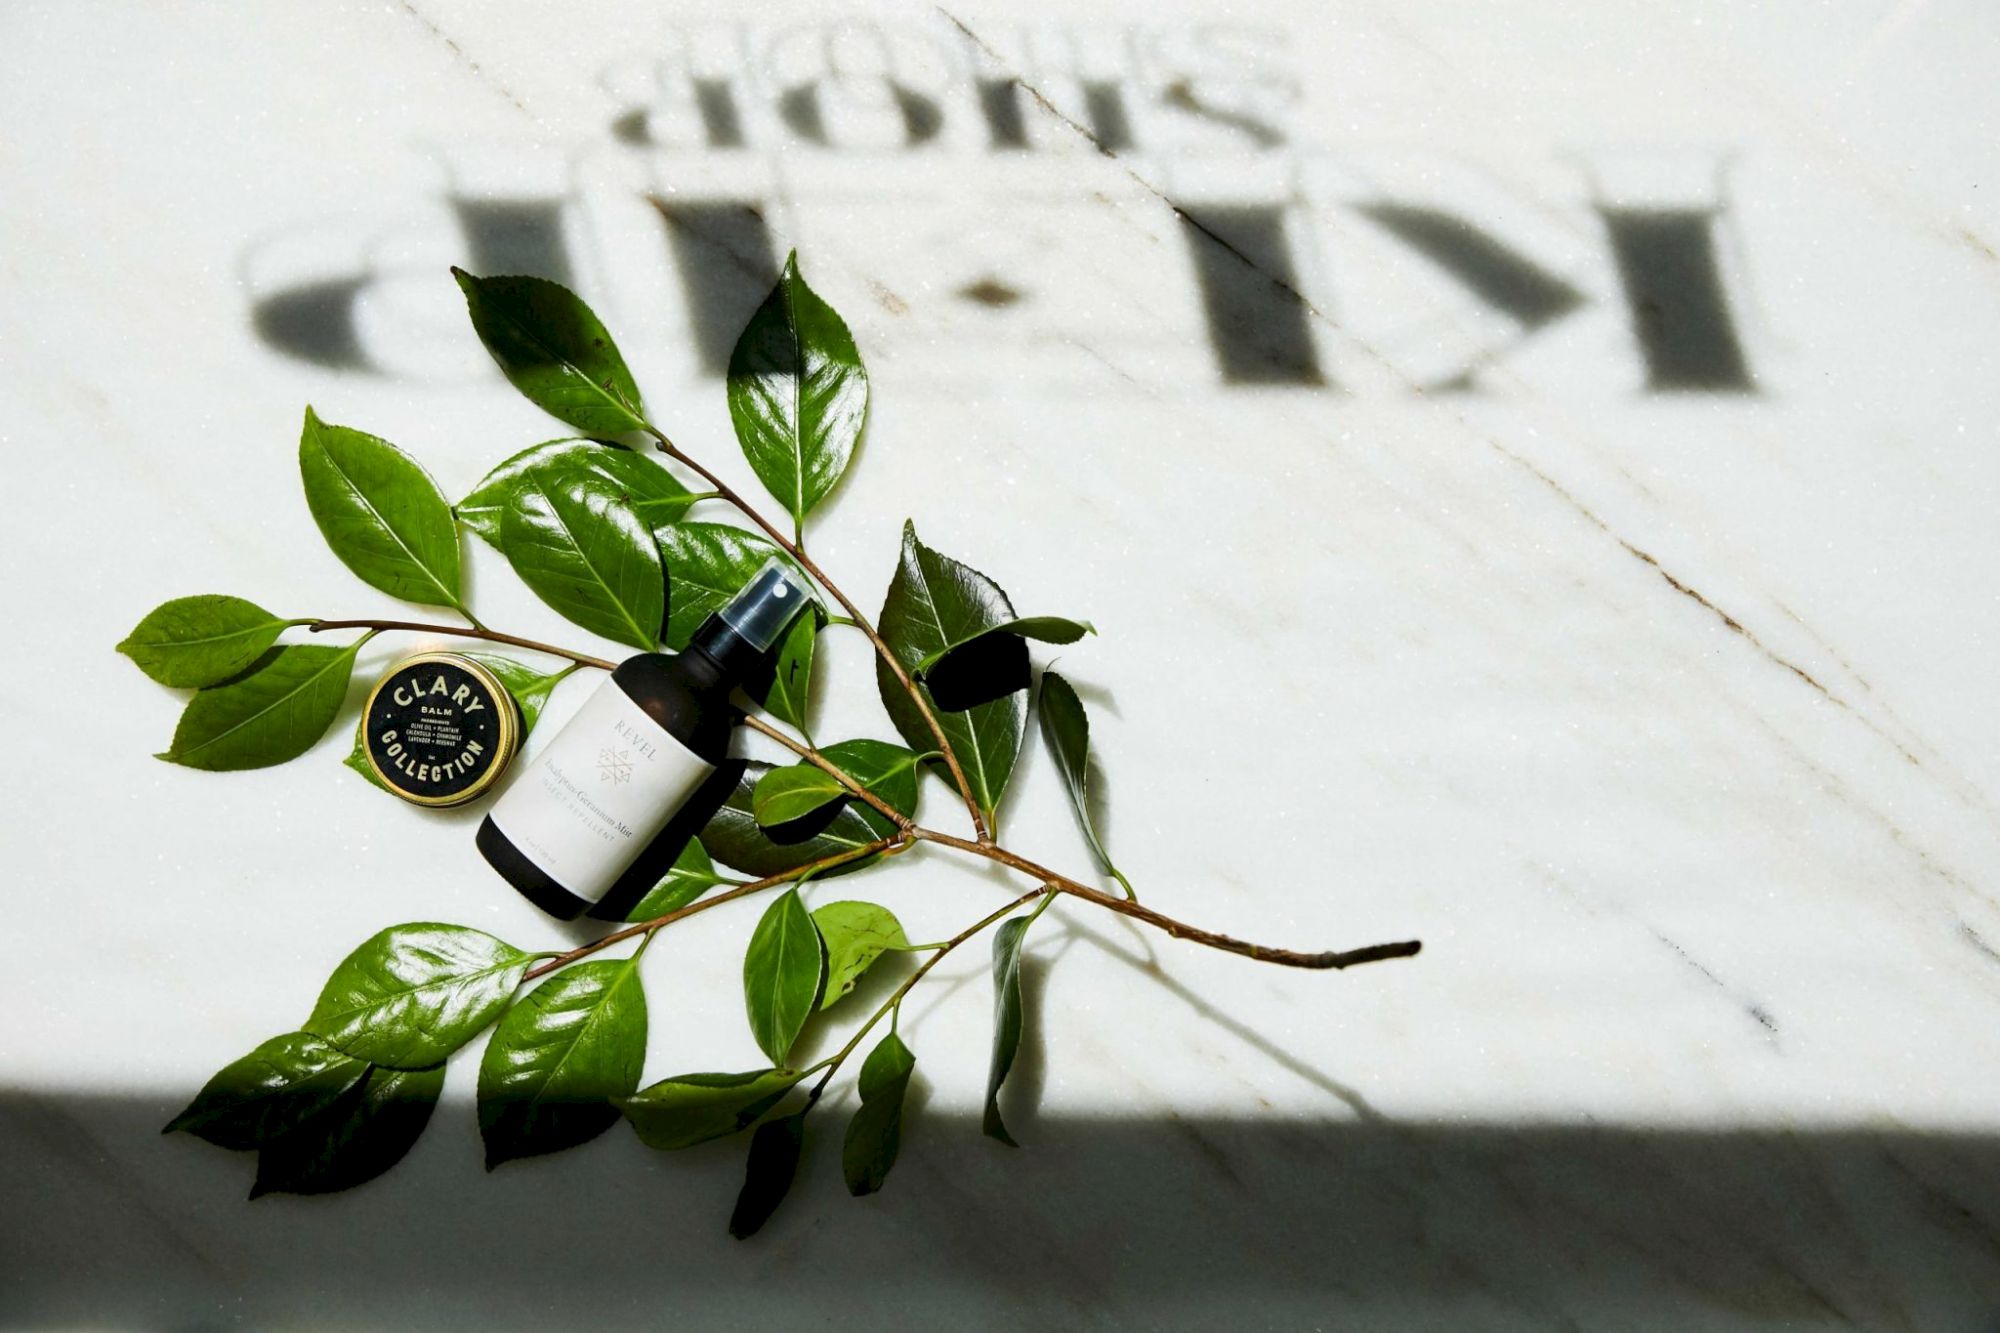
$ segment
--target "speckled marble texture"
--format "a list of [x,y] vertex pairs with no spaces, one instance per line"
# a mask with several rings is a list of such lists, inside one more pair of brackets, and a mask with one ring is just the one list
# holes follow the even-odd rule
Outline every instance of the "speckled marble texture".
[[[1201,5],[719,9],[591,2],[544,8],[410,0],[311,6],[15,3],[0,11],[0,547],[9,579],[0,1063],[0,1323],[57,1327],[800,1326],[1208,1328],[1987,1328],[2000,1318],[2000,736],[1990,660],[2000,643],[2000,180],[1997,13],[1984,4]],[[816,555],[866,607],[880,604],[902,522],[999,579],[1023,610],[1090,617],[1103,634],[1058,652],[1093,709],[1107,841],[1149,903],[1232,934],[1320,948],[1420,935],[1420,960],[1322,977],[1261,968],[1062,906],[1036,928],[1028,974],[1036,1019],[1006,1150],[976,1132],[990,1013],[982,958],[952,958],[904,1019],[924,1101],[886,1194],[849,1201],[824,1132],[787,1207],[754,1244],[723,1234],[740,1148],[655,1157],[622,1130],[567,1156],[481,1172],[466,1058],[411,1159],[349,1196],[245,1202],[248,1162],[155,1130],[209,1071],[302,1017],[332,962],[389,921],[459,920],[533,948],[574,937],[510,894],[472,851],[475,816],[393,805],[340,765],[347,726],[284,769],[214,776],[157,764],[179,704],[109,649],[157,601],[195,591],[235,592],[290,615],[396,616],[317,540],[296,483],[300,408],[395,438],[459,495],[501,456],[562,431],[507,389],[467,330],[447,264],[560,275],[603,312],[675,437],[740,481],[716,361],[788,247],[855,329],[876,405],[856,468],[814,527]],[[735,987],[746,920],[721,910],[672,931],[648,954],[652,1076],[754,1060]],[[930,855],[866,885],[927,939],[996,903],[997,879]],[[1031,747],[1004,813],[1008,841],[1080,870],[1089,864],[1048,762]],[[821,734],[886,735],[862,643],[829,651]],[[469,539],[474,602],[491,624],[582,643]],[[404,649],[369,648],[355,690]]]

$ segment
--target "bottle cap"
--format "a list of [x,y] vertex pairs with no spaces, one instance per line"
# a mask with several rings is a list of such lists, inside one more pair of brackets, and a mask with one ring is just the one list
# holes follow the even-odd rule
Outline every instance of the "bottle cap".
[[414,804],[437,807],[461,804],[486,793],[505,771],[517,751],[521,727],[515,700],[494,673],[479,661],[461,654],[431,651],[406,658],[393,665],[370,692],[361,720],[361,749],[371,773],[385,789]]
[[781,558],[772,556],[718,613],[722,621],[759,652],[770,651],[796,616],[810,604],[809,590],[797,573]]

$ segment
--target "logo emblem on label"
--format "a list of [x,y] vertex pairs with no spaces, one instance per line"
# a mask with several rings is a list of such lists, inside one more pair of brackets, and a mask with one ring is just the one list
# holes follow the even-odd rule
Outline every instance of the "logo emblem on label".
[[607,748],[600,751],[598,762],[601,781],[608,781],[614,784],[624,784],[631,780],[633,766],[630,751]]

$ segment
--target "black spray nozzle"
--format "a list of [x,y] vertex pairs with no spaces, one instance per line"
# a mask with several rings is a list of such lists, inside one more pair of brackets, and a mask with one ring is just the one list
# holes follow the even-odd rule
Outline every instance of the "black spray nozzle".
[[691,646],[699,648],[734,676],[747,676],[769,656],[795,618],[811,604],[810,591],[796,570],[776,555],[767,561],[725,606],[707,618],[694,636]]

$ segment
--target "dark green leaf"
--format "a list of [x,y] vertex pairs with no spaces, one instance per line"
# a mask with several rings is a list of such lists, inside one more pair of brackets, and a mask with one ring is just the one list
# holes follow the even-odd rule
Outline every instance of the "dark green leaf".
[[301,435],[299,461],[308,506],[329,547],[356,576],[384,593],[420,604],[461,607],[459,536],[448,503],[434,481],[412,458],[384,439],[321,421],[309,406]]
[[292,645],[273,649],[255,669],[229,683],[197,691],[182,714],[170,748],[156,757],[181,765],[214,771],[258,768],[286,762],[310,749],[335,719],[343,702],[360,642],[343,647]]
[[872,1050],[859,1073],[858,1088],[861,1103],[851,1120],[845,1136],[842,1157],[844,1177],[851,1194],[858,1197],[880,1190],[899,1153],[903,1099],[914,1068],[914,1055],[893,1031]]
[[759,825],[767,827],[787,823],[800,818],[845,795],[848,789],[824,770],[806,763],[771,769],[758,782],[752,797],[753,813]]
[[1023,1009],[1020,976],[1020,952],[1023,938],[1033,918],[1030,914],[1003,921],[995,937],[993,955],[994,987],[994,1037],[983,1119],[983,1132],[1011,1146],[1018,1146],[1005,1127],[998,1103],[999,1093],[1018,1053],[1023,1027]]
[[[886,818],[858,801],[842,801],[793,824],[767,829],[758,826],[753,813],[753,789],[772,765],[753,761],[747,763],[738,784],[699,836],[708,851],[724,865],[759,878],[783,873],[805,864],[892,837],[896,831]],[[822,872],[822,877],[861,868],[874,859],[868,857]]]
[[744,959],[743,976],[746,1009],[754,1038],[774,1064],[783,1065],[800,1030],[813,1011],[825,973],[825,960],[820,938],[796,890],[791,888],[768,907],[753,933]]
[[701,1073],[676,1076],[648,1086],[632,1096],[615,1102],[643,1142],[658,1150],[676,1150],[738,1132],[776,1105],[804,1075],[794,1071],[770,1069],[739,1073]]
[[273,644],[285,627],[308,622],[278,618],[247,600],[225,595],[199,595],[170,600],[151,611],[117,647],[156,683],[179,688],[198,688],[217,684],[247,668]]
[[803,732],[808,731],[807,718],[813,667],[818,636],[825,623],[825,614],[815,603],[810,614],[802,614],[795,620],[780,644],[772,681],[760,702],[773,716]]
[[[473,653],[465,654],[491,669],[516,702],[522,721],[521,737],[525,738],[533,729],[555,686],[576,668],[570,667],[546,675],[516,661],[494,655]],[[377,775],[367,758],[364,731],[366,715],[357,719],[353,746],[341,762],[374,786],[386,792],[390,790]]]
[[915,674],[927,674],[944,656],[990,635],[1003,633],[1055,644],[1069,644],[1097,631],[1089,622],[1049,616],[1038,616],[1014,619],[976,632],[969,637],[926,655],[918,664]]
[[[1016,618],[1004,592],[986,576],[921,544],[912,524],[906,524],[900,564],[891,584],[878,629],[905,669],[913,671],[922,660]],[[1026,700],[1013,688],[955,713],[938,708],[933,683],[921,683],[941,727],[951,742],[978,803],[990,823],[1013,769],[1021,743]],[[934,743],[930,730],[887,664],[877,660],[878,692],[898,731],[914,748],[928,750]]]
[[630,1095],[638,1086],[647,1040],[647,1002],[634,959],[580,962],[557,972],[505,1012],[482,1056],[478,1087],[479,1121],[489,1170],[507,1160],[562,1150],[595,1138],[620,1117],[611,1099]]
[[472,325],[504,374],[520,392],[552,415],[591,435],[613,435],[645,428],[639,389],[605,327],[581,299],[560,284],[533,277],[476,277],[454,267],[452,273],[465,293]]
[[824,943],[827,957],[827,976],[820,1008],[824,1010],[852,991],[859,979],[884,951],[905,949],[910,944],[897,918],[887,908],[861,901],[852,900],[829,903],[813,911],[812,920]]
[[664,613],[665,587],[658,549],[652,535],[617,491],[600,477],[582,471],[530,478],[517,490],[501,521],[503,550],[518,575],[552,609],[588,631],[646,651],[656,646]]
[[491,1023],[505,1006],[532,958],[491,935],[461,926],[436,923],[408,923],[379,932],[345,958],[329,978],[304,1028],[350,1054],[377,1064],[403,1069],[421,1069],[441,1061]]
[[326,1108],[263,1146],[250,1198],[272,1193],[321,1194],[347,1189],[376,1178],[401,1160],[425,1129],[444,1085],[445,1069],[442,1063],[426,1069],[405,1071],[372,1066],[362,1080]]
[[546,487],[551,477],[579,470],[599,477],[620,491],[642,523],[656,530],[680,521],[696,498],[663,467],[645,455],[622,446],[585,439],[570,438],[536,445],[498,464],[456,507],[457,519],[497,549],[504,549],[501,531],[502,516],[524,484]]
[[728,372],[728,401],[738,440],[748,461],[769,492],[800,522],[837,482],[847,466],[864,424],[868,402],[868,381],[855,344],[843,320],[802,280],[793,254],[776,286],[752,317],[734,349]]
[[215,1074],[187,1107],[162,1132],[187,1132],[232,1151],[254,1149],[325,1108],[362,1078],[370,1067],[311,1034],[296,1032],[274,1037]]
[[624,918],[631,922],[646,921],[675,911],[691,903],[715,886],[733,882],[717,874],[707,852],[698,838],[690,838],[678,854],[673,865],[662,879]]
[[705,522],[684,522],[658,531],[657,536],[669,583],[668,616],[664,640],[675,652],[684,649],[705,618],[730,600],[770,557],[780,553],[766,538],[731,525]]
[[837,742],[823,748],[821,755],[905,817],[914,817],[918,795],[917,772],[920,756],[909,749],[878,740],[863,738]]
[[761,1229],[786,1196],[794,1179],[803,1144],[805,1110],[761,1124],[753,1135],[746,1165],[746,1176],[729,1223],[730,1234],[737,1239],[747,1238]]
[[1052,671],[1043,671],[1037,709],[1040,732],[1058,770],[1083,833],[1101,867],[1124,882],[1100,840],[1089,811],[1087,793],[1089,736],[1087,715],[1073,687],[1063,677]]

